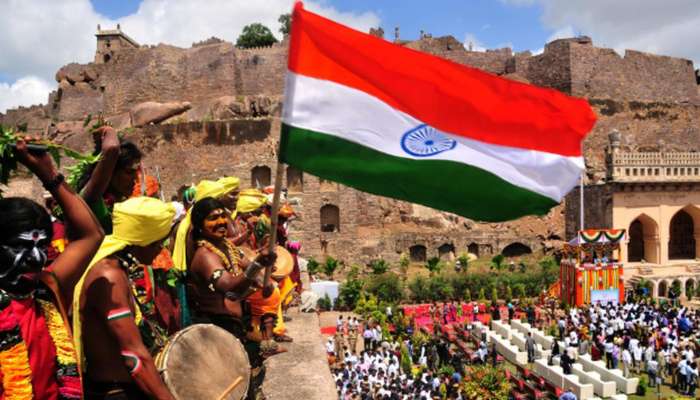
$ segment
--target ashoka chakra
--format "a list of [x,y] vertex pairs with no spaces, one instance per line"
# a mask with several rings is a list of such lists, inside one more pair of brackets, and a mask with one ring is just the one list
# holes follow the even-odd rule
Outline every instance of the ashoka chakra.
[[402,149],[409,154],[418,157],[426,157],[438,154],[452,149],[456,147],[457,142],[429,125],[422,124],[404,134],[401,141]]

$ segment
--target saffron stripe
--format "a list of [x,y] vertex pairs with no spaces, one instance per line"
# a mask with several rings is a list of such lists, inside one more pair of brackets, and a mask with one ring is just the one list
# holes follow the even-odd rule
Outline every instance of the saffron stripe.
[[107,318],[108,321],[118,320],[119,319],[131,316],[132,314],[130,309],[128,308],[119,308],[121,309],[114,310],[109,312]]
[[288,69],[298,74],[334,82],[366,92],[395,108],[420,120],[442,131],[493,144],[541,151],[569,156],[580,156],[582,140],[595,124],[595,115],[586,100],[574,98],[552,89],[547,89],[506,79],[431,55],[413,50],[349,28],[304,10],[298,2],[294,10],[288,65]]

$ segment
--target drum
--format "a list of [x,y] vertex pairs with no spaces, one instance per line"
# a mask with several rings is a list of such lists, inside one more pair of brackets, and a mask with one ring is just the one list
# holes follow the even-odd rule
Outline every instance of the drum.
[[[277,256],[273,270],[271,275],[273,279],[278,280],[284,279],[287,276],[293,271],[294,261],[290,252],[284,247],[277,245],[275,251]],[[257,252],[246,246],[239,247],[247,259],[253,260],[257,256]]]
[[167,344],[155,358],[155,363],[166,385],[177,400],[240,400],[245,398],[248,389],[250,377],[250,365],[247,354],[242,344],[235,336],[223,329],[212,324],[194,324],[178,332],[170,338]]

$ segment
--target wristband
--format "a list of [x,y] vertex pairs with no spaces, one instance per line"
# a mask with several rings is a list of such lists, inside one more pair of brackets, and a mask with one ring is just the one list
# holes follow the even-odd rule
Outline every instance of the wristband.
[[43,187],[48,191],[51,192],[55,191],[60,185],[60,184],[64,182],[65,178],[63,174],[59,173],[52,179],[46,182],[42,182]]

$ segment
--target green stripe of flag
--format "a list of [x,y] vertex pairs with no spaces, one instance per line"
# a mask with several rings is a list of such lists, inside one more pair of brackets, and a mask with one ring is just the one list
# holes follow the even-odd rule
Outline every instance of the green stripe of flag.
[[462,215],[470,215],[475,220],[502,221],[514,219],[528,214],[543,215],[558,203],[552,199],[514,185],[487,171],[465,164],[443,160],[420,160],[392,156],[335,136],[282,124],[280,156],[281,161],[319,177],[341,183],[370,193],[399,199]]

